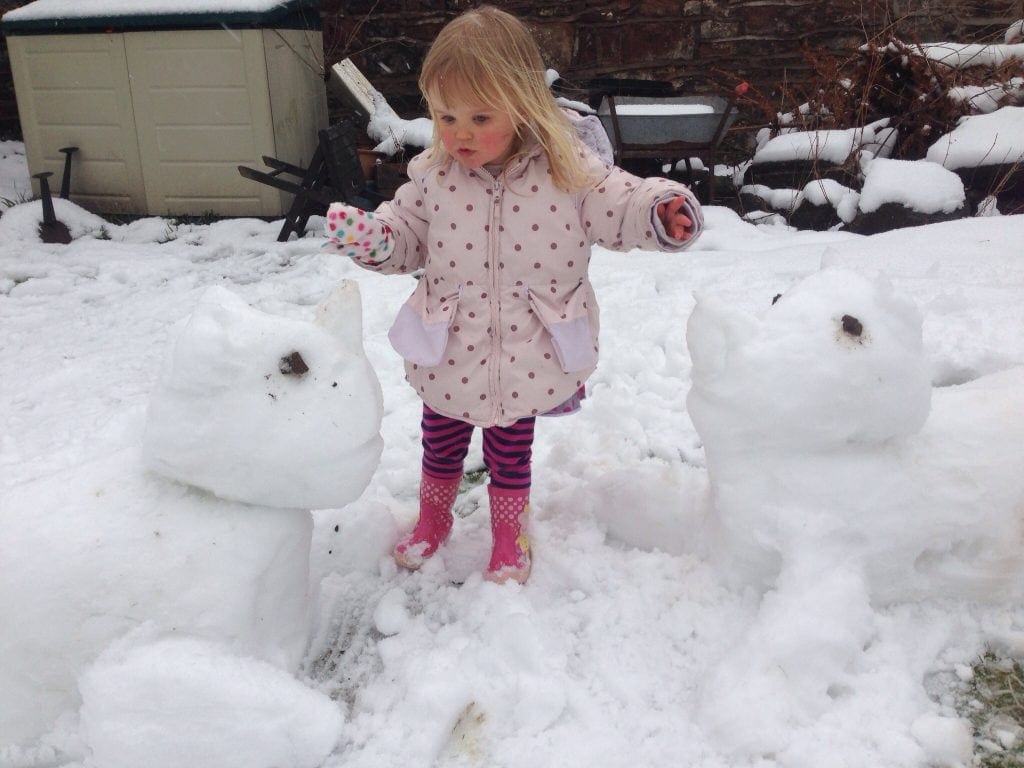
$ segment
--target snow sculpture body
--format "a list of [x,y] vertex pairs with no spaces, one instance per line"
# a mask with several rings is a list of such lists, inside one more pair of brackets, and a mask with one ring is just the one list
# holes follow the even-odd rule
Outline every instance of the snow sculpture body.
[[[699,298],[686,332],[693,363],[688,408],[705,446],[712,496],[710,523],[701,534],[727,576],[765,590],[755,619],[703,684],[699,721],[722,748],[741,756],[773,754],[779,765],[827,764],[833,745],[820,738],[820,753],[808,753],[807,742],[793,735],[824,727],[831,720],[863,717],[846,710],[849,690],[878,690],[878,696],[904,697],[906,725],[897,752],[909,764],[954,764],[970,760],[972,743],[967,722],[937,715],[917,675],[895,668],[878,649],[885,631],[881,612],[889,602],[927,597],[1008,601],[1021,598],[1024,570],[1021,541],[1024,524],[1024,366],[984,377],[968,384],[932,391],[922,348],[922,321],[915,307],[895,296],[890,285],[846,271],[826,270],[808,277],[756,318],[713,299]],[[755,713],[737,730],[736,712]],[[961,463],[964,456],[977,457],[969,467]]]
[[[786,293],[757,318],[709,298],[699,298],[686,332],[694,367],[688,408],[705,446],[713,498],[711,541],[743,579],[769,585],[787,568],[820,567],[823,572],[841,561],[861,573],[874,600],[942,590],[1001,598],[1021,589],[1024,498],[1024,368],[980,378],[970,384],[932,391],[922,344],[922,321],[916,307],[896,296],[884,279],[870,280],[846,270],[830,269],[814,274]],[[958,414],[980,408],[987,418],[969,423]],[[976,466],[960,466],[954,457],[977,454]],[[932,509],[927,519],[915,519],[907,510]],[[984,405],[964,409],[965,398]],[[998,488],[1011,488],[1006,498],[996,496]]]
[[174,345],[158,387],[151,398],[145,441],[147,466],[175,480],[202,488],[223,498],[263,506],[309,509],[342,507],[361,495],[378,463],[383,444],[379,433],[382,415],[382,399],[379,382],[362,349],[360,296],[356,282],[343,281],[318,309],[315,323],[271,316],[252,308],[226,289],[214,288],[206,292]]
[[[318,308],[316,323],[291,320],[258,312],[219,287],[206,292],[174,344],[150,404],[144,440],[145,465],[136,446],[19,486],[5,498],[5,534],[22,549],[3,613],[17,618],[0,637],[0,656],[25,662],[0,672],[0,743],[22,743],[46,733],[60,716],[83,702],[90,749],[108,765],[132,765],[133,755],[157,752],[182,733],[207,732],[206,712],[225,707],[223,695],[237,696],[239,706],[273,707],[281,713],[276,743],[260,742],[274,764],[319,765],[341,727],[335,706],[325,698],[311,708],[322,715],[313,727],[324,747],[306,762],[283,757],[311,726],[289,713],[293,694],[256,663],[294,672],[309,641],[311,508],[342,506],[360,496],[379,460],[382,406],[379,383],[362,350],[360,300],[356,284],[345,281]],[[195,661],[162,667],[158,677],[125,687],[125,663],[162,649],[165,636],[196,644],[209,671],[226,679],[255,678],[266,697],[254,706],[248,691],[214,684],[195,687]],[[189,694],[140,714],[136,702],[162,686]],[[201,765],[234,765],[214,749]],[[39,515],[39,499],[48,498],[60,515]],[[90,532],[74,538],[65,535],[68,528]],[[92,695],[106,690],[119,690],[119,696]],[[146,465],[178,483],[146,472]],[[118,642],[115,655],[97,659]],[[213,498],[188,486],[197,486],[222,498]],[[122,749],[127,738],[137,751]]]

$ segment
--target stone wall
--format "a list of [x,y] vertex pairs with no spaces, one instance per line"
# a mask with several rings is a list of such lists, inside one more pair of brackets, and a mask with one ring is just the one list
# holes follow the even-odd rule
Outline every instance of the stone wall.
[[[768,96],[781,84],[803,81],[810,70],[803,53],[805,46],[846,54],[874,36],[890,31],[907,40],[979,42],[1000,41],[1007,25],[1024,15],[1024,0],[566,0],[554,3],[543,0],[491,0],[493,4],[524,18],[534,32],[549,65],[570,81],[581,82],[602,76],[668,80],[679,86],[700,89],[707,77],[723,85],[746,79]],[[369,79],[400,106],[415,109],[417,70],[429,43],[447,20],[477,3],[466,0],[323,0],[328,62],[351,56]]]
[[[709,80],[723,86],[746,79],[767,97],[777,96],[778,85],[804,82],[810,70],[803,54],[805,45],[845,54],[888,29],[908,40],[978,42],[1001,41],[1002,32],[1012,21],[1024,17],[1024,0],[560,0],[490,0],[494,4],[524,18],[534,32],[549,64],[568,80],[578,83],[597,77],[662,79],[693,90],[707,89]],[[478,3],[474,0],[322,0],[325,34],[325,57],[328,65],[349,56],[402,113],[420,112],[415,74],[430,43],[447,20]],[[18,135],[17,118],[4,47],[0,40],[0,137]],[[0,12],[25,4],[26,0],[0,0]]]

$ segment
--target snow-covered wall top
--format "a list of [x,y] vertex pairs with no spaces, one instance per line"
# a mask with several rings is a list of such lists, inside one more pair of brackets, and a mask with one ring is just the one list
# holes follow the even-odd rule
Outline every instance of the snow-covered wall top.
[[1014,59],[1024,62],[1024,43],[1001,45],[987,45],[941,42],[921,45],[921,50],[927,58],[955,69],[961,69],[972,66],[999,67],[1009,60]]
[[1013,165],[1024,162],[1024,107],[1004,107],[992,113],[962,117],[954,130],[938,139],[928,150],[927,159],[952,170],[990,165]]
[[37,0],[2,15],[4,33],[30,33],[129,28],[232,26],[274,26],[319,28],[319,1],[314,0],[92,0],[86,3],[80,0]]

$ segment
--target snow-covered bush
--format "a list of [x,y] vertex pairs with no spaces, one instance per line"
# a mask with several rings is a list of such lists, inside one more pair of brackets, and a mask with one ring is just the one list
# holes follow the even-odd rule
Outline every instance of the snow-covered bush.
[[[898,40],[876,41],[864,45],[847,62],[820,51],[807,54],[816,76],[804,90],[784,89],[782,110],[764,100],[760,103],[771,123],[758,134],[758,149],[745,173],[740,202],[748,209],[772,210],[785,216],[792,224],[822,229],[850,225],[850,219],[826,208],[797,215],[803,203],[801,192],[810,181],[833,180],[857,193],[866,182],[864,170],[874,156],[912,162],[926,158],[958,173],[966,189],[967,207],[957,216],[977,213],[983,199],[991,197],[1004,213],[1024,209],[1024,177],[1019,156],[1024,154],[1024,131],[1009,116],[1024,103],[1024,44],[983,45],[950,43],[910,44]],[[987,113],[1004,127],[998,135],[969,137],[964,121]],[[893,216],[884,227],[909,226],[937,220],[914,202],[906,206],[908,216]],[[762,188],[791,192],[792,205],[787,209],[777,207],[778,197]],[[945,160],[945,155],[963,156],[965,144],[971,161]],[[860,226],[862,231],[876,231],[876,221]],[[1014,26],[1007,30],[1006,39],[1016,41]],[[1004,155],[1010,160],[998,165]]]

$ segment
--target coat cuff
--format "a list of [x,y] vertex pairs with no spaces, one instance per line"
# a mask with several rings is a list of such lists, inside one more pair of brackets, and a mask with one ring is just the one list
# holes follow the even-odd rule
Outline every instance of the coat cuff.
[[[703,214],[700,206],[690,193],[682,193],[678,190],[669,190],[659,195],[654,201],[651,207],[651,223],[660,247],[665,250],[682,250],[688,247],[693,243],[703,230]],[[691,235],[685,240],[677,240],[669,235],[657,213],[658,206],[677,197],[684,197],[685,203],[682,210],[692,222]]]

